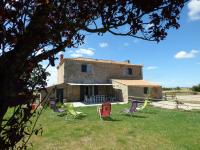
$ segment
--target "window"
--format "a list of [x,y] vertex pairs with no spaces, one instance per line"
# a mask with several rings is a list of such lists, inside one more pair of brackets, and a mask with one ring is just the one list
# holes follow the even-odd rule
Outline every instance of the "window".
[[148,94],[148,87],[144,87],[144,94]]
[[132,75],[133,74],[132,69],[133,68],[128,68],[128,75]]
[[92,68],[91,64],[82,64],[81,69],[82,72],[88,72],[88,73],[92,72]]
[[82,72],[87,72],[87,65],[86,64],[82,64],[81,69]]

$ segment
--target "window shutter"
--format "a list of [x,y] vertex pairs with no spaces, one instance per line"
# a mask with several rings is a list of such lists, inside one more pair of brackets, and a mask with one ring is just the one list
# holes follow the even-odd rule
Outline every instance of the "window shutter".
[[87,72],[91,73],[92,71],[92,65],[91,64],[87,64]]

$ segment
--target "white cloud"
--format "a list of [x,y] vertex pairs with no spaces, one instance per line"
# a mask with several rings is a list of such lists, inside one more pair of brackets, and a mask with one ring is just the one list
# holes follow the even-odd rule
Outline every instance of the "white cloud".
[[102,43],[99,43],[99,46],[102,48],[104,48],[108,46],[108,43],[104,42],[100,42]]
[[200,20],[200,0],[191,0],[188,4],[188,8],[189,10],[188,15],[190,19],[190,20],[195,21],[196,20]]
[[126,46],[129,46],[129,43],[125,43],[122,45]]
[[154,24],[150,23],[151,24],[147,24],[144,28],[147,30],[150,28],[154,26]]
[[146,70],[154,70],[158,68],[157,66],[150,66],[146,67]]
[[138,43],[140,41],[138,39],[134,39],[133,42],[134,43]]
[[64,53],[63,52],[63,51],[61,51],[56,54],[59,56]]
[[83,57],[83,54],[73,53],[69,55],[72,57]]
[[[57,82],[57,72],[56,65],[57,67],[58,61],[55,61],[56,66],[55,64],[55,66],[49,66],[46,71],[50,73],[50,76],[48,76],[46,82],[47,80],[47,86],[55,85]],[[47,60],[45,60],[39,63],[44,67],[42,68],[46,68],[49,63],[49,61]]]
[[51,73],[49,74],[51,75],[47,77],[47,86],[55,85],[57,82],[57,70],[55,66],[54,67],[50,66],[47,68],[47,72]]
[[89,48],[87,49],[81,48],[81,49],[69,52],[71,53],[70,56],[73,57],[78,57],[89,56],[93,56],[95,53],[93,48]]
[[178,53],[174,55],[174,58],[179,59],[187,59],[196,57],[199,52],[200,51],[195,50],[191,50],[190,52],[183,51],[179,51]]

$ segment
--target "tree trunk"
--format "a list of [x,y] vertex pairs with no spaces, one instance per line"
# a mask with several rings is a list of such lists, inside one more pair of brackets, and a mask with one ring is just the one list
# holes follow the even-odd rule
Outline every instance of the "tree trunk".
[[8,109],[8,105],[6,105],[3,103],[2,102],[1,100],[0,107],[0,134],[2,130],[2,127],[3,119]]

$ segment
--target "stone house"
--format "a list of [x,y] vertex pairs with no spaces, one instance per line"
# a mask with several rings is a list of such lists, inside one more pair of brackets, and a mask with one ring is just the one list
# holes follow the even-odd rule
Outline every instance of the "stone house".
[[[106,100],[111,101],[123,101],[127,102],[129,96],[144,97],[148,95],[153,98],[162,98],[162,89],[160,85],[143,80],[143,74],[142,70],[143,66],[139,65],[132,64],[128,61],[123,62],[119,62],[108,60],[101,60],[86,58],[63,58],[63,54],[60,57],[60,62],[57,68],[57,84],[49,87],[46,89],[51,93],[50,98],[55,99],[62,102],[78,102],[95,103],[102,102]],[[41,91],[41,97],[43,98],[45,94]]]

